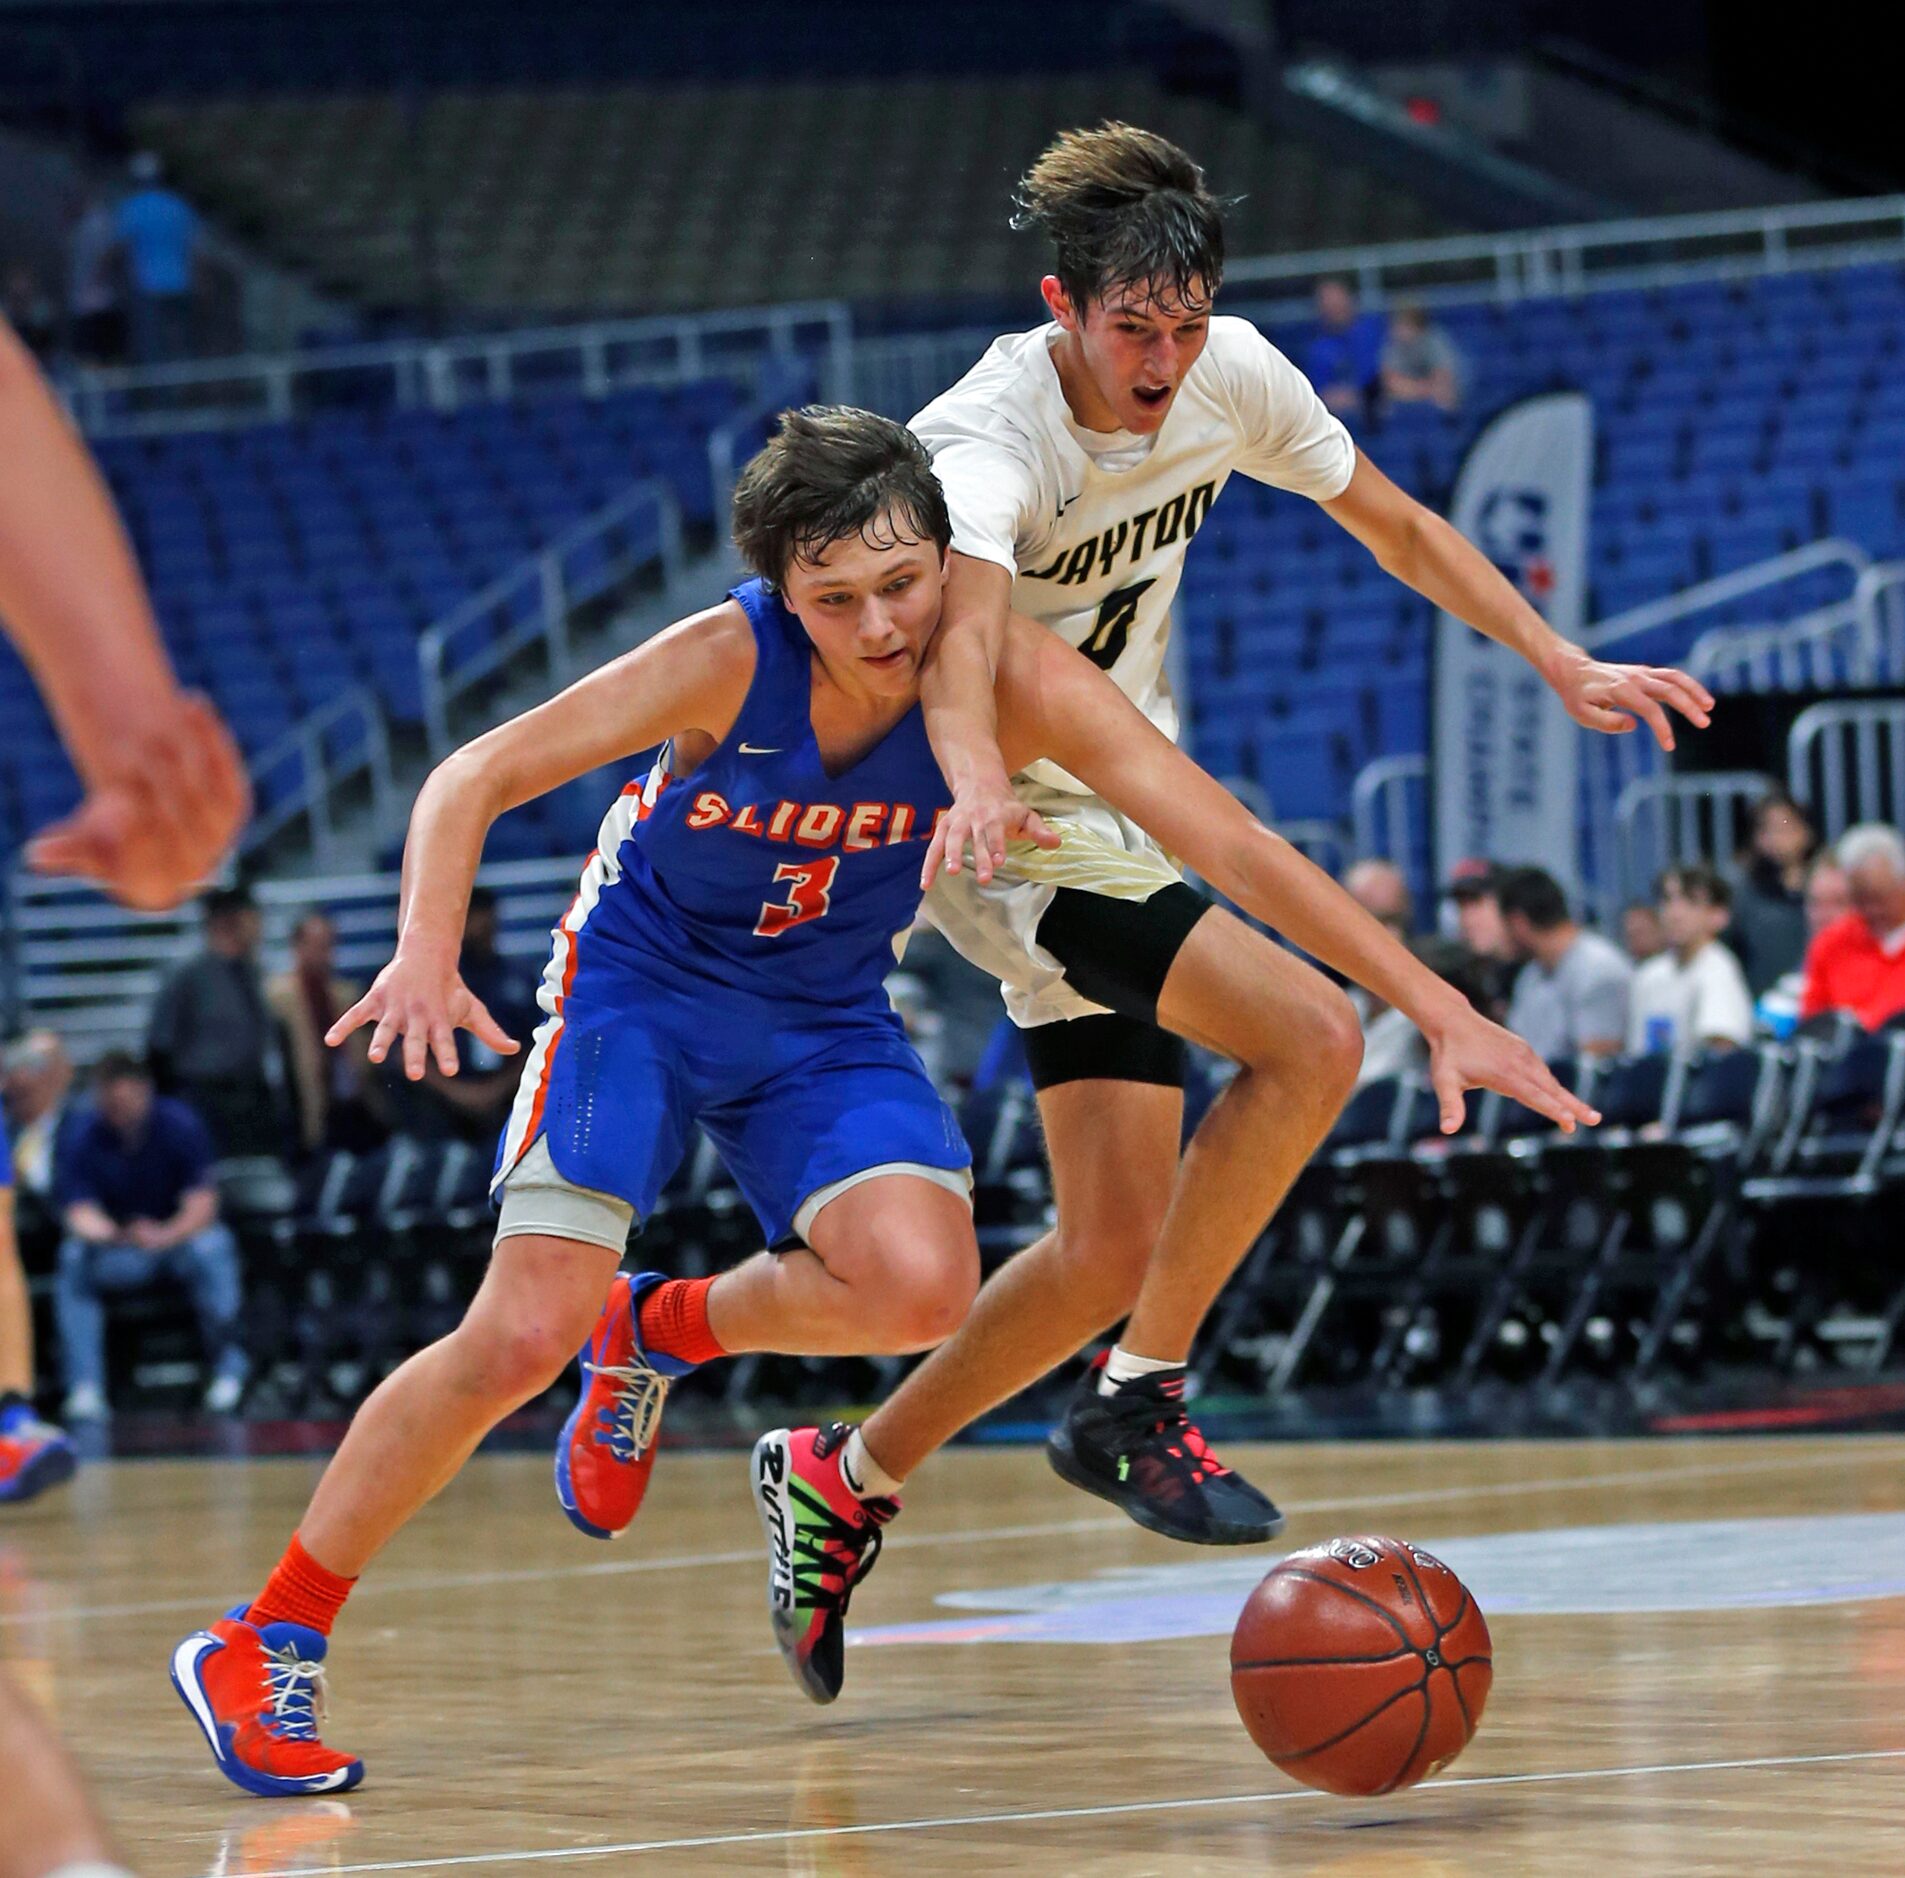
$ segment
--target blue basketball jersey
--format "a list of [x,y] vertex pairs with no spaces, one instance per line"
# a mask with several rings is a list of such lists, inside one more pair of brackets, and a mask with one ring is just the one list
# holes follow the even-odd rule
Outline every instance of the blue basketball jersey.
[[835,777],[824,768],[811,720],[812,645],[799,621],[758,579],[732,590],[754,629],[757,666],[745,701],[725,740],[691,774],[671,777],[666,749],[645,782],[631,784],[606,816],[568,928],[586,923],[587,941],[654,957],[718,984],[837,1005],[877,996],[919,907],[921,846],[950,802],[917,704],[860,760]]

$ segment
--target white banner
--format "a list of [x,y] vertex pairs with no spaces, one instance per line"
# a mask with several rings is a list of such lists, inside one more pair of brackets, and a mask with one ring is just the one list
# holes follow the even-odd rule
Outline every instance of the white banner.
[[[1432,694],[1431,767],[1435,869],[1440,883],[1463,858],[1542,865],[1572,894],[1579,888],[1577,807],[1579,732],[1542,678],[1524,660],[1445,612],[1437,621]],[[1526,399],[1497,417],[1473,444],[1458,476],[1449,517],[1564,637],[1578,638],[1584,614],[1593,432],[1591,402],[1580,393],[1558,393]]]

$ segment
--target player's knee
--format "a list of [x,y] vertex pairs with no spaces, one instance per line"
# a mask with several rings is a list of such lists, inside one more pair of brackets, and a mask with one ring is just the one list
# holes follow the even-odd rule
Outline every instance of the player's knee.
[[1138,1206],[1075,1223],[1059,1218],[1059,1255],[1064,1271],[1063,1295],[1067,1310],[1073,1313],[1081,1336],[1094,1335],[1128,1313],[1137,1297],[1162,1225],[1162,1213]]
[[976,1258],[944,1256],[922,1261],[891,1286],[883,1315],[890,1349],[894,1354],[932,1349],[954,1334],[969,1313],[980,1281]]
[[467,1321],[458,1337],[464,1346],[465,1372],[471,1392],[493,1400],[526,1401],[552,1385],[562,1374],[582,1339],[570,1335],[568,1326],[552,1318],[529,1316],[517,1321]]
[[1331,985],[1319,998],[1312,1017],[1314,1054],[1312,1060],[1319,1086],[1340,1103],[1354,1087],[1362,1066],[1364,1043],[1361,1025],[1353,1004],[1344,992]]

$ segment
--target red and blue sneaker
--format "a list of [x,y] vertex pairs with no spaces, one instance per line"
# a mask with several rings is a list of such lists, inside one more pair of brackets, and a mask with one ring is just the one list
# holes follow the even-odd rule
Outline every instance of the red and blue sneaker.
[[857,1497],[841,1473],[840,1458],[851,1429],[838,1421],[824,1428],[771,1431],[753,1449],[752,1487],[770,1552],[769,1609],[776,1642],[791,1672],[814,1702],[831,1703],[844,1682],[844,1622],[852,1592],[879,1558],[883,1529],[901,1510],[896,1497]]
[[71,1441],[62,1430],[33,1416],[30,1409],[21,1409],[0,1423],[0,1505],[26,1502],[41,1493],[72,1478],[77,1468],[77,1457]]
[[248,1606],[240,1606],[206,1629],[193,1633],[173,1650],[171,1680],[206,1737],[219,1770],[245,1791],[272,1798],[350,1790],[364,1778],[363,1761],[326,1748],[317,1737],[325,1699],[323,1664],[328,1640],[315,1629],[283,1621],[256,1626],[247,1620]]
[[643,1349],[637,1315],[641,1297],[665,1281],[663,1273],[616,1274],[594,1330],[580,1353],[583,1389],[558,1438],[555,1455],[555,1488],[564,1513],[581,1532],[600,1539],[614,1538],[632,1522],[641,1505],[654,1463],[656,1441],[669,1387],[696,1365]]

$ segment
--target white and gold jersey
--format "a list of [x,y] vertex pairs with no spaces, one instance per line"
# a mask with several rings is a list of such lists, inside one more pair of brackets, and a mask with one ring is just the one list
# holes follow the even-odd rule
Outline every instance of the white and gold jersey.
[[[998,339],[969,373],[912,419],[947,493],[956,551],[1006,567],[1014,576],[1012,607],[1055,631],[1097,663],[1166,735],[1176,738],[1178,723],[1164,668],[1171,612],[1187,549],[1232,471],[1322,501],[1343,493],[1354,469],[1354,444],[1302,374],[1245,319],[1213,316],[1207,344],[1155,436],[1085,431],[1070,416],[1050,349],[1061,330],[1055,323]],[[1082,793],[1082,785],[1048,762],[1029,772],[1048,787]]]

